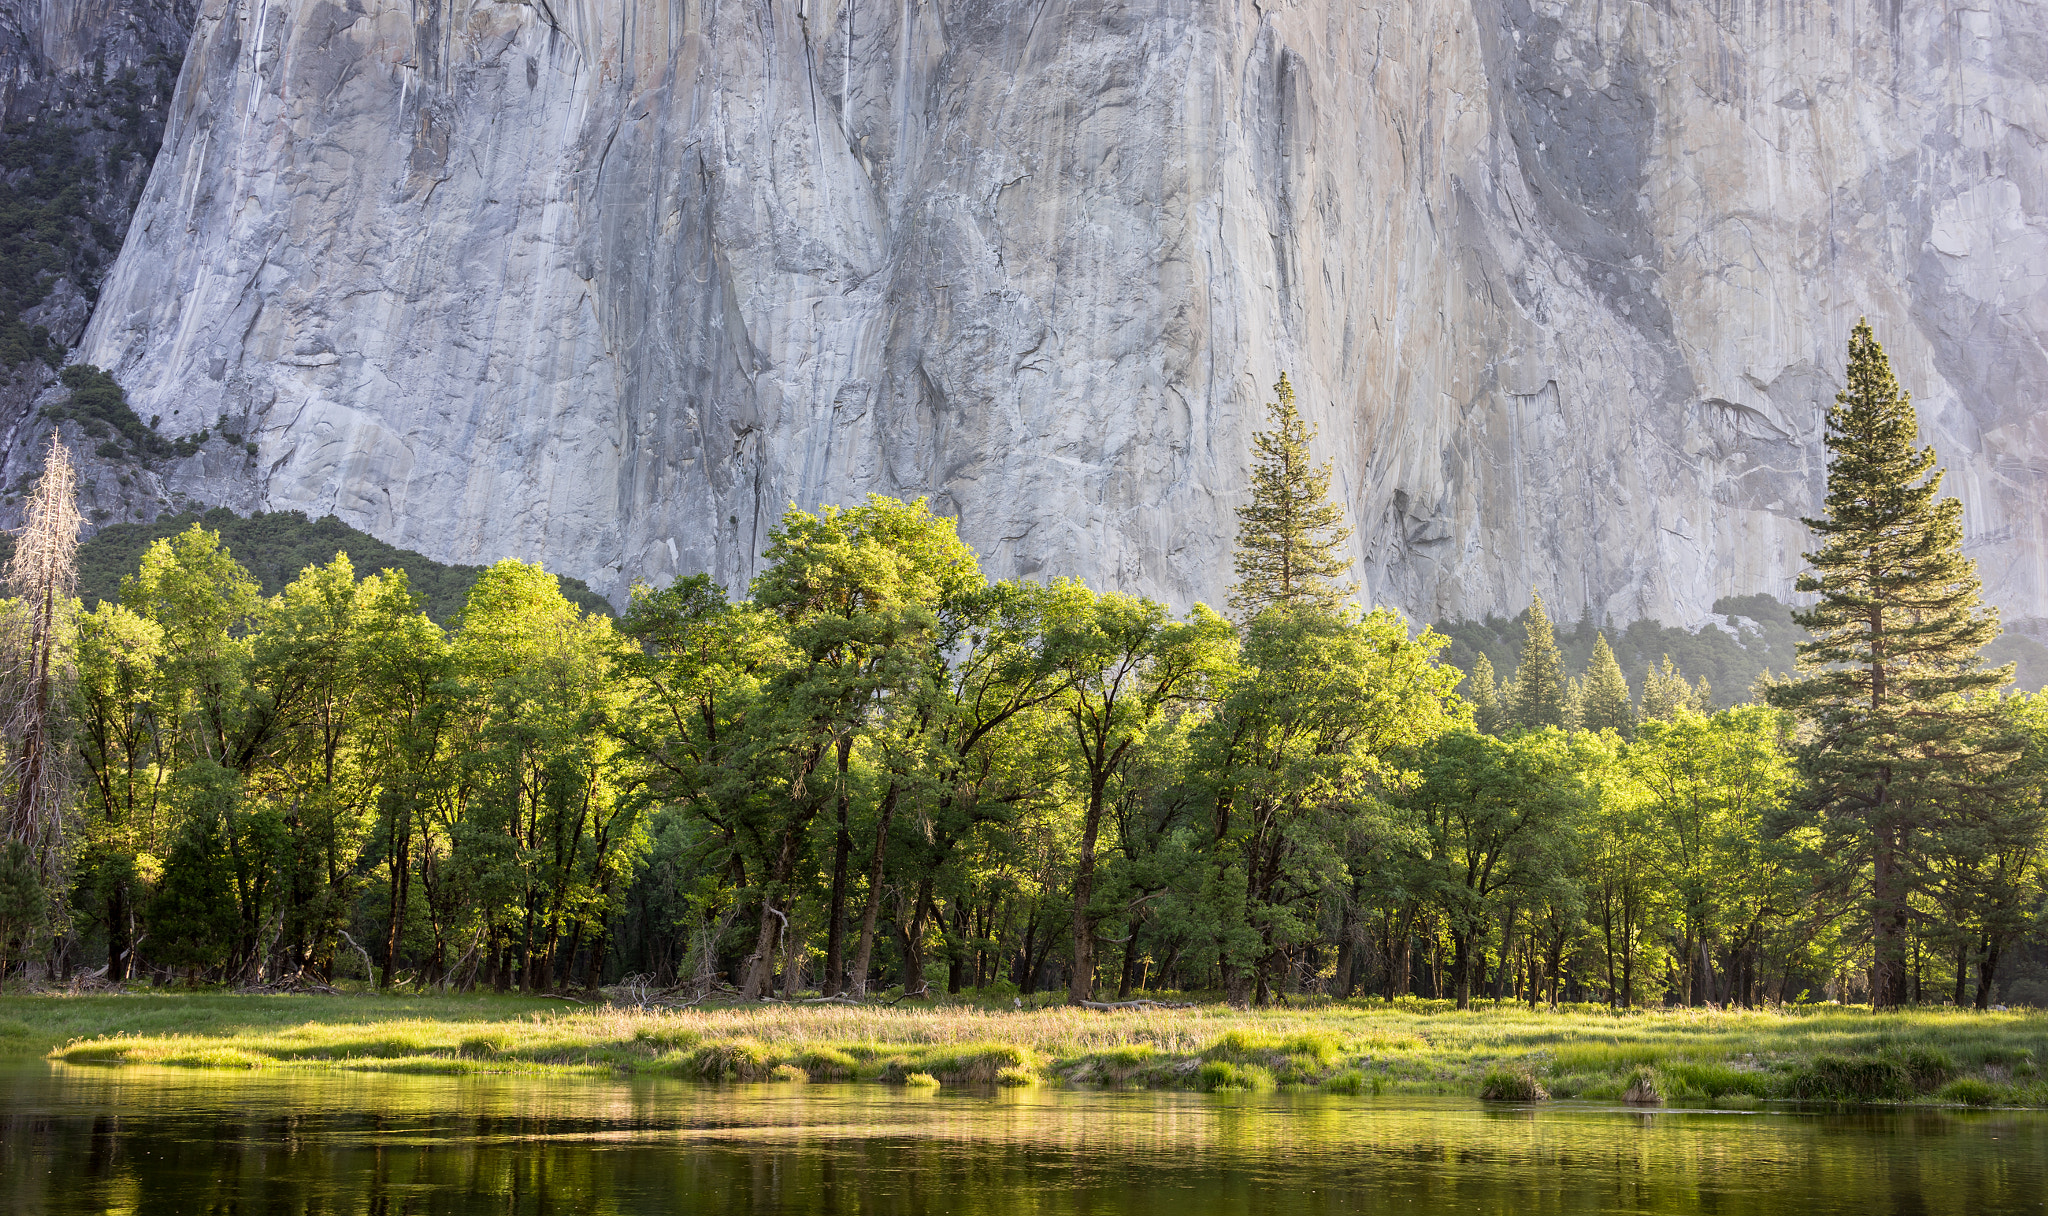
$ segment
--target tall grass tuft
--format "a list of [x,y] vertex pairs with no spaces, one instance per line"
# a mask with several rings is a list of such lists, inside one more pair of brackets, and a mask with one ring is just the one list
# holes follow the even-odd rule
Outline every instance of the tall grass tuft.
[[1548,1092],[1527,1069],[1517,1066],[1496,1066],[1487,1071],[1481,1081],[1480,1096],[1483,1100],[1522,1103],[1540,1102],[1548,1099]]

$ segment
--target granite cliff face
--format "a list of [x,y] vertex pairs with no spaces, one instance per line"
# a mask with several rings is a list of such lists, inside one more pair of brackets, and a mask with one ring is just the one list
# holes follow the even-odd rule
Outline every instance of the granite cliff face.
[[54,380],[64,353],[80,340],[150,171],[195,11],[195,0],[0,0],[0,452],[11,467],[14,450],[35,428],[31,404]]
[[1424,618],[1516,610],[1538,586],[1562,613],[1696,620],[1718,594],[1788,590],[1821,479],[1820,425],[1855,317],[1870,314],[1940,449],[1993,595],[2011,618],[2048,615],[2041,487],[2048,439],[2030,390],[2048,379],[2048,4],[2032,0],[1390,1],[996,0],[203,0],[157,163],[79,357],[116,371],[140,414],[174,436],[209,428],[248,437],[140,477],[121,513],[189,501],[324,512],[445,561],[535,557],[609,592],[703,568],[741,584],[785,504],[929,493],[1000,573],[1068,573],[1185,602],[1222,596],[1249,438],[1277,373],[1290,370],[1352,512],[1367,592]]

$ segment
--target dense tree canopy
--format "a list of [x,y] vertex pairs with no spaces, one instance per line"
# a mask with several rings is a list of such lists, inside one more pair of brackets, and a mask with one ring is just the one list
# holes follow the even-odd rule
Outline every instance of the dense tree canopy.
[[[1232,620],[1066,579],[990,581],[948,518],[887,497],[784,515],[743,595],[696,575],[637,591],[620,619],[583,610],[539,567],[504,561],[479,573],[444,625],[432,618],[406,573],[321,554],[267,585],[204,525],[148,540],[110,601],[43,613],[58,700],[71,783],[59,864],[41,869],[19,827],[0,846],[0,977],[29,963],[104,977],[294,987],[354,977],[380,985],[569,992],[620,981],[750,997],[993,996],[1095,1002],[1163,988],[1264,1005],[1303,992],[1474,1001],[1736,1004],[1806,999],[1990,1001],[2041,922],[2048,809],[2048,698],[2004,694],[1972,655],[1991,630],[1901,403],[1859,332],[1858,369],[1830,427],[1844,456],[1832,484],[1804,671],[1760,687],[1771,703],[1715,707],[1714,691],[1666,656],[1631,690],[1618,646],[1589,626],[1576,679],[1539,598],[1504,689],[1484,648],[1462,672],[1444,634],[1322,596],[1263,596]],[[1328,507],[1312,478],[1296,506]],[[0,739],[15,761],[29,735]]]

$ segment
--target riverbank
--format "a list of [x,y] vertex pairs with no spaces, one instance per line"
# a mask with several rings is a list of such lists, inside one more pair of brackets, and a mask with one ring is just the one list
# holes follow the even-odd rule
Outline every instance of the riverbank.
[[0,997],[0,1051],[96,1066],[145,1065],[237,1069],[340,1069],[428,1074],[527,1073],[664,1076],[706,1081],[855,1081],[944,1086],[1055,1085],[1207,1090],[1300,1087],[1347,1094],[1415,1093],[1530,1098],[1636,1099],[1739,1107],[1774,1100],[1871,1101],[2048,1106],[2048,1013],[1929,1010],[1882,1014],[1839,1006],[1776,1011],[1532,1011],[1516,1004],[1453,1013],[1424,1004],[1318,1003],[1254,1012],[1219,1006],[1098,1012],[1062,1006],[1035,1009],[764,1004],[662,1012],[505,997],[138,995]]

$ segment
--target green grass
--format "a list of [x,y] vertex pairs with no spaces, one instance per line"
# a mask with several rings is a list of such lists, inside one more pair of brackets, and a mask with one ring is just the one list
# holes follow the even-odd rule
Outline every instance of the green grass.
[[1219,1007],[1103,1013],[1058,1006],[1020,1011],[963,1004],[866,1007],[761,1004],[661,1013],[506,997],[236,996],[150,992],[124,996],[0,998],[0,1055],[45,1056],[81,1065],[147,1064],[220,1069],[324,1068],[422,1073],[565,1073],[662,1076],[703,1082],[850,1081],[908,1085],[920,1075],[947,1087],[1063,1085],[1216,1091],[1315,1089],[1328,1094],[1530,1095],[1620,1102],[1631,1090],[1675,1104],[1747,1105],[1765,1101],[1906,1102],[2048,1106],[2048,1084],[2036,1064],[2048,1050],[2048,1015],[1935,1010],[1883,1014],[1839,1006],[1767,1012],[1548,1010],[1490,1006],[1460,1013],[1431,1002],[1304,1002],[1260,1012]]

